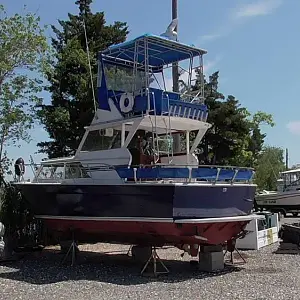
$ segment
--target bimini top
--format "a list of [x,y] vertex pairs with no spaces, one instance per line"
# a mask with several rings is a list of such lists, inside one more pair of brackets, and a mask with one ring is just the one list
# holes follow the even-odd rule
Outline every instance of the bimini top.
[[148,62],[150,69],[158,71],[164,66],[176,62],[182,61],[193,57],[200,56],[207,53],[205,50],[177,42],[160,36],[149,34],[145,34],[132,40],[111,46],[107,49],[100,53],[101,59],[107,62],[131,65],[135,62],[141,65],[139,66],[145,65],[145,52],[148,52]]

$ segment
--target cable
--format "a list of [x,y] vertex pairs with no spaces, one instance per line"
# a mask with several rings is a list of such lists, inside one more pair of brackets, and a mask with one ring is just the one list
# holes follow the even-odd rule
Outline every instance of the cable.
[[96,115],[97,108],[95,94],[94,89],[93,78],[91,65],[89,51],[87,35],[85,23],[84,18],[83,19],[83,24],[84,32],[85,36],[86,46],[87,53],[89,66],[90,76],[92,88],[92,92],[94,105],[95,115]]

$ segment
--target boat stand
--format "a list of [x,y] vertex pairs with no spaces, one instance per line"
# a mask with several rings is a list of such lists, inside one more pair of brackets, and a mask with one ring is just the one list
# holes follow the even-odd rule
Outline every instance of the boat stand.
[[72,232],[72,242],[66,254],[61,263],[62,265],[65,262],[69,255],[71,255],[71,266],[75,266],[74,265],[76,261],[77,253],[79,251],[78,246],[75,240],[74,236],[74,232]]
[[[161,274],[168,274],[169,272],[168,268],[167,268],[158,255],[156,249],[156,247],[152,247],[151,255],[150,256],[143,268],[141,272],[141,275],[144,275],[145,271],[150,264],[151,261],[153,261],[153,273],[150,273],[149,271],[149,275],[154,275],[152,276],[156,277]],[[165,270],[163,271],[157,271],[157,263],[159,263],[162,267]]]
[[[236,247],[236,242],[235,240],[231,240],[227,242],[227,245],[226,250],[224,254],[224,259],[228,251],[229,253],[230,251],[230,262],[232,265],[237,264],[246,263],[246,261],[242,255]],[[242,260],[244,262],[234,263],[233,253],[235,252],[235,251],[237,252],[239,256]]]
[[128,250],[127,252],[127,256],[132,256],[132,247],[134,246],[131,245]]

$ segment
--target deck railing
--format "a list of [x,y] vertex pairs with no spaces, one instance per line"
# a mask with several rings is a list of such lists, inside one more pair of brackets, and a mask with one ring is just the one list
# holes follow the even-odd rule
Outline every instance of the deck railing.
[[213,166],[209,165],[205,166],[204,165],[196,167],[195,166],[177,165],[142,165],[144,166],[120,167],[115,168],[119,176],[124,179],[128,179],[137,181],[142,179],[145,180],[155,180],[172,179],[176,180],[181,179],[185,179],[188,183],[193,180],[217,183],[215,182],[249,182],[253,179],[254,173],[254,169],[229,166]]
[[[34,176],[30,179],[35,179],[35,182],[59,182],[69,180],[92,179],[90,180],[100,182],[106,179],[102,172],[116,172],[119,178],[125,182],[132,181],[136,182],[155,181],[164,181],[168,180],[182,182],[203,182],[216,183],[220,182],[233,183],[250,183],[255,173],[254,169],[232,166],[203,165],[197,166],[166,164],[127,166],[114,166],[106,164],[93,163],[67,162],[57,162],[53,163],[42,164],[43,168],[39,169],[38,165],[34,165],[27,164],[26,167],[30,166],[34,172]],[[19,177],[15,176],[15,181],[28,181],[22,173]]]

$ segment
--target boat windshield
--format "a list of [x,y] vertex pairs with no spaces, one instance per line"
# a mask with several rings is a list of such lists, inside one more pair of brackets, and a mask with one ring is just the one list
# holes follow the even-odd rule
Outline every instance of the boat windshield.
[[292,173],[287,173],[283,174],[283,179],[286,186],[291,185],[299,185],[300,176],[300,172],[292,172],[294,173],[290,172]]
[[[89,132],[87,136],[81,149],[81,151],[94,151],[107,150],[119,148],[121,147],[122,133],[121,125],[117,127],[107,128],[98,130],[94,130],[90,131]],[[129,131],[125,131],[125,139],[127,136]]]
[[[103,66],[104,74],[106,81],[107,89],[109,90],[127,92],[133,92],[142,89],[146,87],[146,78],[144,70],[137,70],[134,75],[134,69],[112,64],[104,63]],[[99,76],[98,81],[98,86],[101,87],[102,71],[98,72]],[[99,68],[101,68],[101,63],[99,63]]]
[[55,180],[69,179],[84,178],[88,178],[90,177],[85,169],[80,162],[73,162],[71,163],[58,163],[48,164],[42,165],[36,176],[36,181]]

